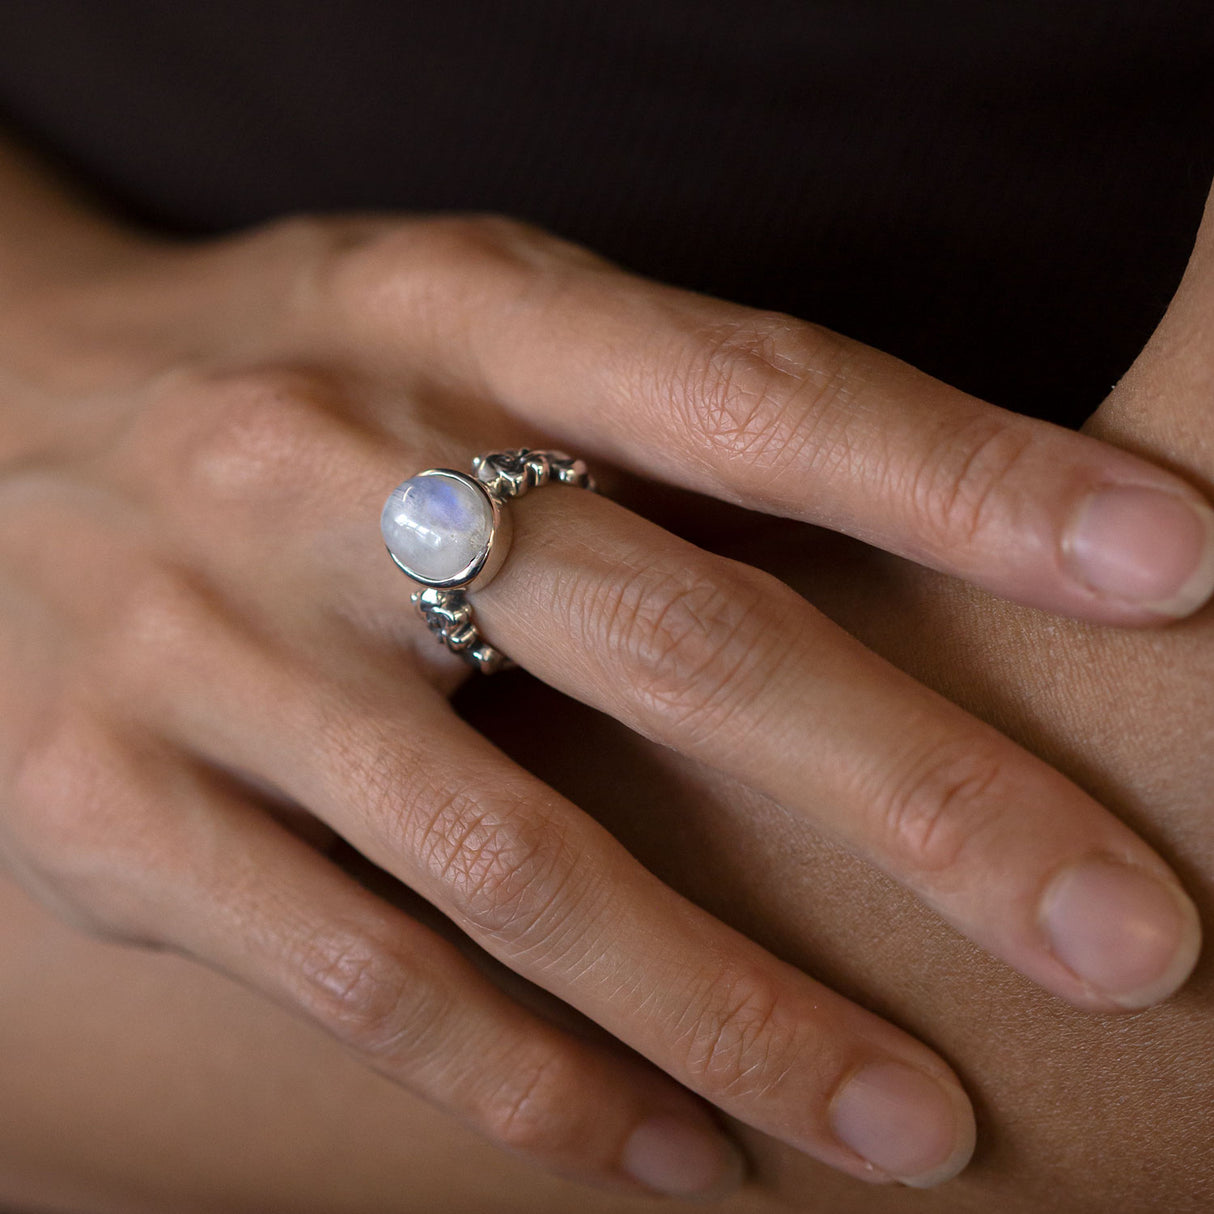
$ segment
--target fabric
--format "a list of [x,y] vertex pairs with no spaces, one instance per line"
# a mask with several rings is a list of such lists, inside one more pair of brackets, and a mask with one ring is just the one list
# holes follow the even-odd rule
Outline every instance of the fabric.
[[1133,0],[728,0],[445,0],[437,4],[384,0],[209,0],[201,5],[145,0],[44,0],[0,5],[0,118],[57,155],[116,206],[147,222],[183,232],[218,232],[291,211],[336,209],[493,210],[532,220],[657,278],[814,320],[891,351],[962,387],[1014,409],[1076,424],[1095,407],[1150,334],[1183,270],[1214,163],[1214,5]]

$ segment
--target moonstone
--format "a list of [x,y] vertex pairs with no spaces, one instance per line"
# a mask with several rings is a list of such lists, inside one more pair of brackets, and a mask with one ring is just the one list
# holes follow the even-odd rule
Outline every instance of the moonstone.
[[475,485],[451,475],[433,474],[414,477],[402,483],[390,494],[381,515],[381,529],[387,548],[408,571],[424,582],[441,583],[457,578],[484,557],[492,538],[493,514],[486,494]]

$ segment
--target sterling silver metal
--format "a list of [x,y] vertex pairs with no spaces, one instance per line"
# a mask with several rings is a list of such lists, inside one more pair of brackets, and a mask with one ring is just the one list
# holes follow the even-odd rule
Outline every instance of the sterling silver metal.
[[[454,579],[438,584],[425,582],[407,568],[389,551],[395,564],[415,581],[422,581],[424,588],[411,593],[411,601],[417,606],[428,627],[445,646],[485,674],[511,668],[516,664],[480,636],[467,591],[485,586],[503,564],[510,542],[509,514],[502,508],[512,499],[551,482],[597,491],[597,487],[583,460],[558,452],[522,448],[478,455],[471,461],[476,484],[486,493],[492,505],[493,519],[492,535],[486,555]],[[418,475],[439,475],[468,480],[467,475],[448,469],[430,469]]]

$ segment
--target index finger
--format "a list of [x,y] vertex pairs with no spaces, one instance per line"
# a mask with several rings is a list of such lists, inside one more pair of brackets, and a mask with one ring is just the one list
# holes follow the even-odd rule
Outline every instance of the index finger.
[[637,472],[748,507],[838,530],[1026,604],[1097,622],[1140,626],[1189,615],[1214,593],[1214,514],[1194,488],[1168,471],[1089,437],[987,404],[859,343],[786,315],[762,312],[644,280],[521,224],[489,218],[405,224],[340,256],[332,286],[341,309],[343,336],[379,361],[434,375],[447,387],[487,399],[586,457],[607,459]]

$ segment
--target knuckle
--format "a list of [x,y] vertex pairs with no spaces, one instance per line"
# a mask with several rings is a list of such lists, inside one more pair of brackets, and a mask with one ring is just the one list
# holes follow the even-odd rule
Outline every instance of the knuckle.
[[858,374],[846,359],[847,344],[833,334],[813,328],[782,314],[754,313],[743,319],[698,330],[675,365],[677,369],[671,393],[678,422],[715,465],[722,459],[741,461],[755,471],[774,476],[794,465],[801,467],[808,453],[812,463],[846,446],[847,421],[858,387]]
[[426,221],[425,236],[446,254],[493,258],[516,256],[520,251],[553,239],[537,227],[521,220],[497,213],[476,213],[441,217]]
[[300,998],[305,1011],[346,1047],[366,1057],[389,1060],[398,1065],[430,1056],[451,1011],[451,1001],[440,986],[408,971],[385,945],[371,937],[328,934],[307,939],[295,963],[304,985]]
[[598,628],[606,652],[625,677],[616,681],[641,708],[641,727],[665,737],[677,731],[680,747],[744,737],[741,714],[752,706],[754,695],[775,660],[780,627],[777,584],[766,576],[731,562],[719,561],[711,571],[651,566],[600,590],[599,601],[587,604],[587,629]]
[[9,786],[9,798],[15,812],[7,825],[20,831],[22,843],[37,856],[45,855],[48,862],[66,862],[82,845],[87,851],[89,827],[95,820],[88,807],[96,801],[101,765],[95,744],[87,738],[75,720],[59,713],[28,739],[16,759]]
[[395,216],[376,213],[328,215],[303,212],[276,217],[256,227],[225,238],[217,246],[226,250],[245,275],[251,267],[259,271],[258,280],[266,285],[262,320],[272,316],[280,324],[315,331],[314,325],[327,322],[335,288],[341,283],[345,266],[358,260],[360,251],[375,248],[380,241],[405,225]]
[[114,587],[107,608],[107,620],[93,655],[99,684],[110,689],[110,702],[135,704],[144,707],[163,698],[163,672],[180,666],[184,656],[202,652],[216,615],[200,590],[183,570],[155,562],[147,562],[129,568],[123,585]]
[[937,444],[933,445],[913,484],[910,499],[913,510],[924,525],[927,534],[941,544],[972,543],[996,521],[1001,510],[1007,511],[1002,493],[1035,446],[1035,439],[1029,428],[1020,423],[982,415],[961,426],[951,425]]
[[494,1140],[510,1149],[529,1154],[555,1154],[572,1146],[584,1148],[585,1122],[570,1113],[585,1098],[585,1077],[579,1073],[579,1068],[561,1052],[548,1050],[533,1057],[509,1059],[506,1073],[479,1099],[477,1113],[481,1123]]
[[514,948],[555,947],[559,938],[568,938],[579,919],[575,909],[594,884],[557,813],[543,809],[523,795],[513,799],[499,792],[485,799],[463,790],[432,800],[411,830],[410,848],[430,880],[443,890],[447,905],[474,928]]
[[958,869],[966,850],[982,835],[1004,799],[1000,794],[1009,784],[1004,760],[987,745],[975,743],[968,745],[944,744],[924,752],[893,784],[878,793],[873,801],[880,825],[880,846],[900,870],[912,873],[939,874]]
[[185,427],[189,441],[181,459],[186,487],[211,502],[252,507],[289,502],[312,477],[323,474],[334,458],[334,387],[318,373],[285,366],[264,366],[208,375],[201,386],[204,407],[195,410],[195,422]]
[[763,1097],[775,1091],[799,1060],[803,1063],[807,1047],[803,1037],[808,1022],[791,1014],[780,988],[771,978],[753,971],[731,971],[713,977],[706,991],[698,998],[685,1041],[685,1065],[696,1089],[714,1100]]
[[117,754],[115,740],[80,710],[66,710],[44,725],[22,750],[8,790],[12,813],[7,816],[6,833],[35,889],[62,916],[89,933],[153,944],[144,899],[149,875],[167,867],[171,860],[157,832],[157,821]]
[[441,265],[503,266],[536,270],[550,270],[583,263],[600,264],[600,259],[584,248],[523,220],[497,213],[480,213],[457,216],[445,216],[427,221],[423,230],[429,253]]
[[509,220],[473,215],[450,215],[394,224],[364,242],[333,252],[319,278],[318,294],[330,302],[339,332],[364,335],[381,331],[396,334],[406,325],[413,341],[446,349],[449,357],[456,357],[469,338],[466,317],[477,312],[481,297],[501,271],[514,265],[505,233]]
[[[287,283],[296,279],[303,267],[312,268],[324,263],[334,251],[356,243],[355,233],[375,220],[302,211],[275,216],[260,224],[220,239],[214,247],[218,250],[227,250],[247,265],[251,258],[256,259],[258,268],[267,279],[271,274],[276,285],[281,285],[285,279],[276,276],[285,272]],[[291,291],[281,291],[280,296],[290,298]]]
[[336,310],[338,330],[356,334],[378,331],[397,336],[405,324],[414,343],[444,348],[451,359],[472,339],[472,328],[503,309],[548,303],[573,271],[604,268],[609,264],[590,251],[516,218],[495,214],[441,215],[385,226],[379,233],[334,253],[318,276],[317,294]]
[[482,279],[491,283],[499,273],[512,274],[520,270],[552,270],[580,261],[599,261],[587,251],[526,222],[500,214],[484,213],[440,216],[385,228],[377,237],[361,242],[339,256],[333,275],[336,293],[359,314],[378,300],[390,301],[396,309],[405,304],[415,316],[423,313],[422,305],[435,305],[458,291],[462,297]]

